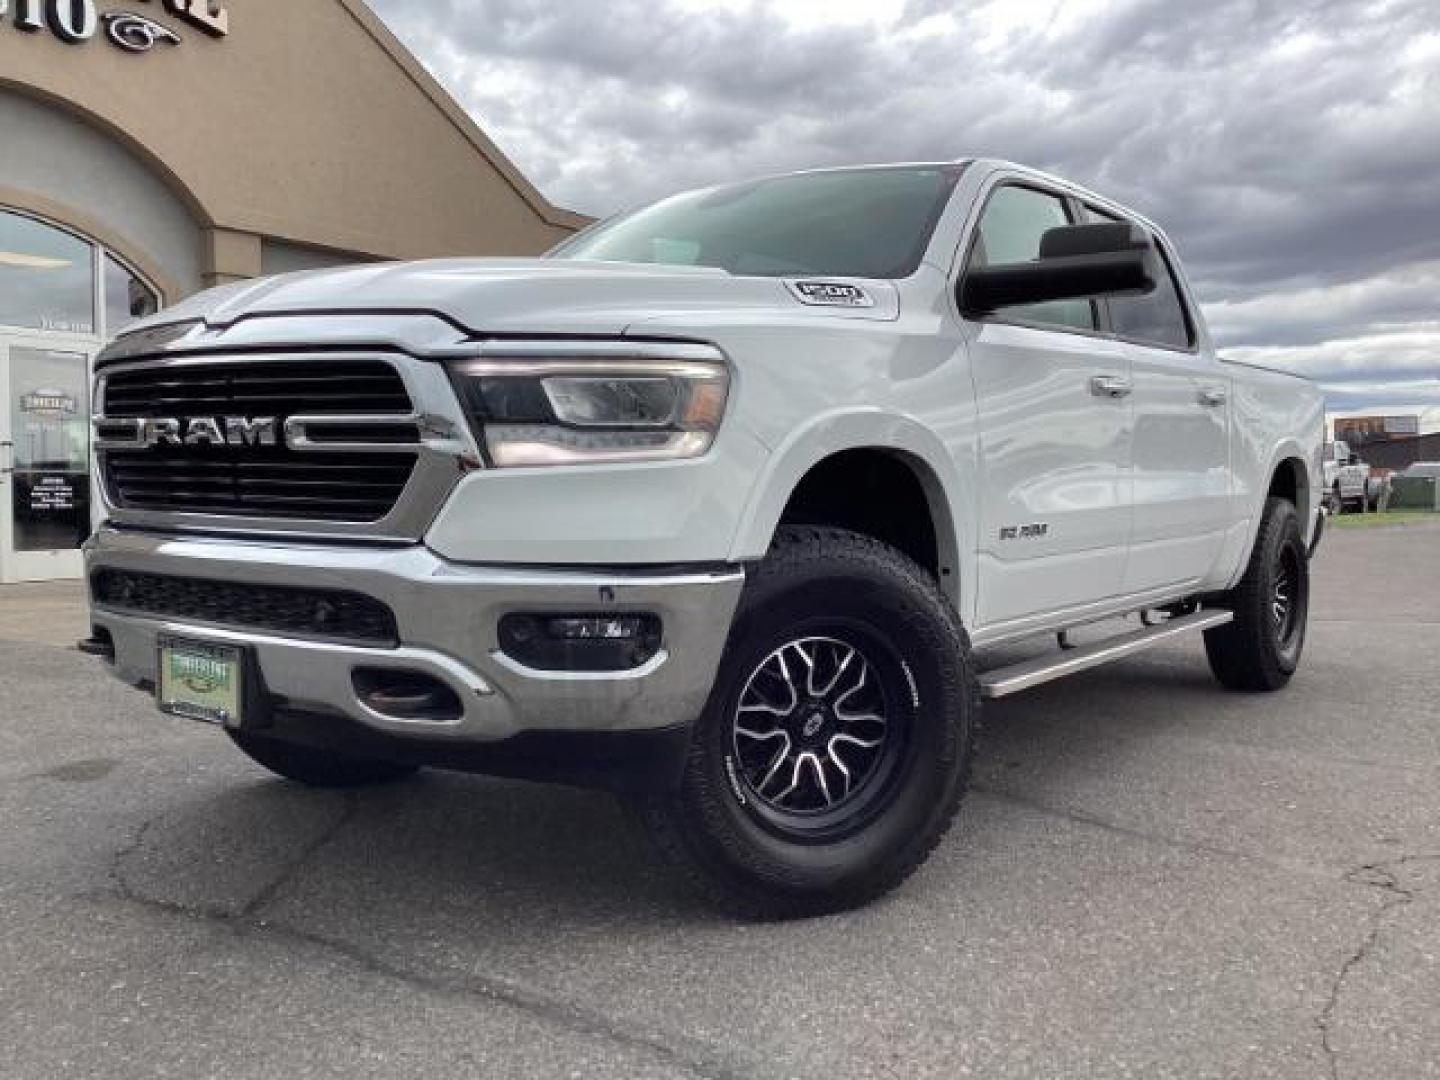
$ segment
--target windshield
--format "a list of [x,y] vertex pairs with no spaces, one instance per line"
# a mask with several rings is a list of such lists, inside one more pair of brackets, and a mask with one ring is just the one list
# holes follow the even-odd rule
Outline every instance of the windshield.
[[957,165],[857,169],[793,175],[681,194],[602,224],[553,250],[549,257],[654,264],[717,267],[737,275],[902,278],[917,270],[932,232],[964,167]]

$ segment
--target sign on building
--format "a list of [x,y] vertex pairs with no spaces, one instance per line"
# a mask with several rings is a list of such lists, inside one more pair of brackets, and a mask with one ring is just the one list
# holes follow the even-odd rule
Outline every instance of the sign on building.
[[[133,11],[117,9],[100,11],[95,0],[0,0],[0,23],[8,17],[15,29],[30,33],[47,32],[69,44],[82,44],[102,34],[115,46],[129,52],[147,52],[158,44],[179,45],[180,35],[162,23]],[[219,0],[143,0],[214,37],[225,37],[229,32],[228,12]]]

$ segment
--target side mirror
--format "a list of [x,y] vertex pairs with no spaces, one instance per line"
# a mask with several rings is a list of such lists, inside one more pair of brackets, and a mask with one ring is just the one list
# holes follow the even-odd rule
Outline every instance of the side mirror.
[[1053,301],[1147,294],[1156,287],[1151,242],[1143,230],[1127,221],[1064,226],[1047,231],[1042,237],[1039,257],[1032,261],[971,268],[965,273],[959,291],[960,309],[967,315],[984,315],[1006,307]]

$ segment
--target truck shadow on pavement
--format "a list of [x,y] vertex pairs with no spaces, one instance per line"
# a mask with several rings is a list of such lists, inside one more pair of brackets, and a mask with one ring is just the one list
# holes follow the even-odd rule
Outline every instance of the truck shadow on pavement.
[[[309,790],[264,776],[217,744],[217,760],[177,791],[144,822],[116,858],[113,877],[131,898],[211,915],[331,921],[363,918],[382,928],[406,921],[448,928],[504,924],[507,933],[551,934],[559,924],[724,920],[678,888],[623,805],[604,793],[431,771],[390,786],[349,793]],[[1222,694],[1201,667],[1161,655],[1085,675],[987,708],[975,778],[976,797],[1036,798],[1107,770],[1107,759],[1131,741],[1212,725],[1217,700],[1249,713],[1255,700]],[[962,887],[964,848],[980,830],[1004,829],[992,814],[975,824],[962,807],[960,825],[943,846],[951,853],[899,894]]]
[[433,771],[386,787],[356,792],[310,791],[282,781],[223,769],[205,789],[162,808],[142,825],[116,860],[114,878],[130,898],[222,917],[265,917],[322,912],[341,917],[349,907],[374,917],[384,911],[465,914],[466,919],[501,919],[512,932],[528,920],[541,927],[563,920],[657,916],[667,910],[693,918],[704,914],[673,889],[637,827],[616,801],[604,794]]

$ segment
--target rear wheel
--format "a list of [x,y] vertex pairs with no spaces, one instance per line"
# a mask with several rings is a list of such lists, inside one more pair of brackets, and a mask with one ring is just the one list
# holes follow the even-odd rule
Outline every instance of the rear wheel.
[[948,601],[920,567],[880,541],[834,528],[784,528],[768,558],[749,579],[709,703],[697,725],[682,785],[676,792],[641,797],[638,811],[661,850],[713,903],[748,917],[794,917],[854,908],[894,888],[922,863],[947,830],[962,797],[973,752],[978,702],[967,639]]
[[1242,580],[1220,603],[1235,612],[1233,623],[1205,632],[1206,652],[1215,677],[1227,688],[1246,691],[1275,691],[1287,685],[1298,666],[1307,630],[1309,597],[1309,561],[1297,511],[1288,500],[1268,499],[1251,559]]
[[351,756],[244,732],[227,729],[227,734],[237,746],[259,765],[286,779],[317,788],[351,788],[387,783],[417,772],[416,766],[376,759]]

